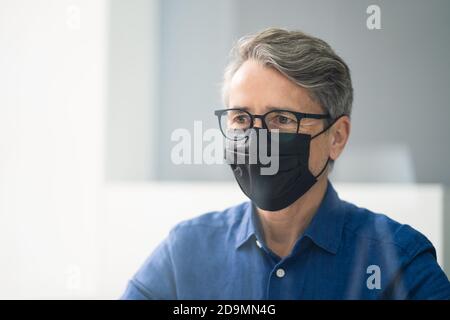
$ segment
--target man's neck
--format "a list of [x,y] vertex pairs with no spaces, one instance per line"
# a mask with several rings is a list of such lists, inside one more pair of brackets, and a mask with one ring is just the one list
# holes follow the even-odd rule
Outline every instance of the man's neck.
[[278,211],[268,211],[257,209],[264,235],[265,242],[270,249],[280,257],[284,257],[290,254],[295,243],[299,236],[305,231],[312,219],[321,203],[326,191],[327,185],[327,177],[323,175],[310,190],[288,207]]

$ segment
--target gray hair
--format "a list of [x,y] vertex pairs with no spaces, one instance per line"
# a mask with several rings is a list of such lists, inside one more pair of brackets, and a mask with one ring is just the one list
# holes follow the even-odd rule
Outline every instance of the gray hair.
[[231,60],[226,68],[222,90],[223,103],[228,107],[228,91],[229,83],[234,74],[246,60],[253,59],[267,66],[273,67],[299,86],[307,89],[311,99],[319,103],[324,110],[330,114],[332,120],[342,115],[350,116],[352,107],[353,91],[349,68],[346,64],[325,41],[298,31],[292,31],[276,28],[269,28],[259,33],[243,37],[236,43],[231,52]]

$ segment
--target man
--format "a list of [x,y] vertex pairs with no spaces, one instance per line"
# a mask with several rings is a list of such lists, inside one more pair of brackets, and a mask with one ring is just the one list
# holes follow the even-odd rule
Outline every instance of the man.
[[231,167],[241,190],[252,200],[220,212],[212,212],[178,224],[147,260],[130,282],[122,298],[128,299],[450,299],[450,283],[437,263],[435,250],[427,238],[409,226],[400,224],[383,215],[374,213],[340,200],[327,177],[332,164],[342,152],[349,137],[353,92],[349,69],[343,60],[323,41],[303,33],[271,28],[255,35],[245,37],[237,43],[225,75],[223,93],[226,109],[216,111],[222,132],[232,143],[227,152],[233,155],[248,152],[250,144],[263,139],[262,130],[278,133],[279,171],[271,175],[263,175],[259,169],[265,167],[260,163],[232,163]]

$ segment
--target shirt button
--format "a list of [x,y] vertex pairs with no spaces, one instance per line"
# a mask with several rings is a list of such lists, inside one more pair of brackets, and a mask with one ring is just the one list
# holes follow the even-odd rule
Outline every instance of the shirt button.
[[256,244],[260,249],[262,247],[261,242],[260,244],[259,240],[256,240]]
[[281,268],[280,268],[276,270],[276,276],[280,278],[283,278],[285,275],[285,270]]

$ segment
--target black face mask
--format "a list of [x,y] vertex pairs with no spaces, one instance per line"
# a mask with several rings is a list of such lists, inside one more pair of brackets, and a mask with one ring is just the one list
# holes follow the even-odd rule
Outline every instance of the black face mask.
[[[330,159],[328,158],[325,165],[316,177],[310,171],[308,166],[311,140],[315,138],[330,128],[334,122],[319,133],[313,136],[305,134],[291,133],[279,133],[278,136],[270,134],[262,134],[263,129],[255,128],[250,129],[252,132],[246,138],[239,141],[228,142],[225,152],[227,160],[233,159],[230,164],[237,182],[242,190],[255,204],[259,208],[269,211],[277,211],[286,208],[306,193],[317,181],[317,179],[326,169]],[[269,156],[277,156],[270,154],[271,144],[278,143],[278,158],[279,163],[278,172],[272,175],[265,175],[261,174],[261,169],[270,166],[261,162],[258,155],[257,161],[249,161],[249,151],[256,147],[251,145],[257,143],[256,149],[259,149],[261,139],[265,140],[267,144],[267,149]],[[238,156],[245,160],[245,163],[241,164],[235,160]]]

